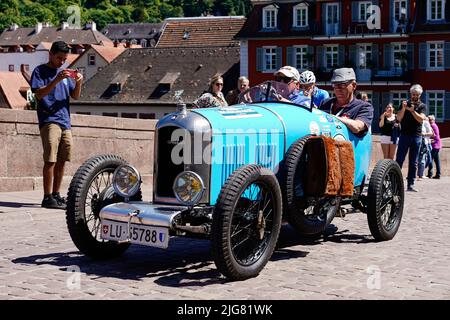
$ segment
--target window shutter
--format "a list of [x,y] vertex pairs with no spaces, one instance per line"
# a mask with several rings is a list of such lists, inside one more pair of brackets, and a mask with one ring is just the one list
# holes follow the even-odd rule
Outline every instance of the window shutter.
[[396,27],[397,23],[395,22],[394,15],[394,0],[390,0],[390,20],[391,32],[396,32]]
[[286,57],[287,65],[292,66],[297,68],[296,64],[295,53],[295,48],[293,47],[287,47],[287,53]]
[[374,115],[372,123],[372,132],[377,133],[380,131],[378,124],[379,122],[379,118],[381,113],[380,98],[380,93],[378,92],[372,92],[372,105],[374,109]]
[[425,43],[420,43],[419,46],[419,69],[426,69],[427,67],[427,44]]
[[276,52],[277,52],[276,57],[276,68],[277,70],[282,67],[282,54],[283,48],[281,47],[277,47]]
[[355,45],[350,45],[349,48],[349,59],[351,64],[352,64],[355,69],[358,67],[358,47]]
[[444,117],[446,120],[450,120],[450,92],[446,92],[445,95],[445,100],[444,113]]
[[338,61],[339,67],[340,67],[344,66],[345,62],[345,46],[343,45],[339,45],[338,50],[339,58],[338,56]]
[[264,57],[264,49],[262,48],[257,48],[256,61],[256,68],[258,72],[262,72],[263,71]]
[[407,56],[408,62],[407,66],[408,70],[413,70],[414,68],[414,45],[413,43],[409,43],[407,46]]
[[324,2],[322,5],[322,33],[325,33],[326,31],[326,26],[328,22],[325,20],[327,19],[326,14],[326,5]]
[[311,70],[312,70],[314,66],[313,67],[314,63],[314,47],[312,46],[308,46],[308,52],[311,58],[308,61],[308,69]]
[[[388,90],[388,92],[382,92],[381,97],[381,105],[379,106],[380,110],[384,110],[384,109],[389,102],[391,102],[391,94]],[[399,106],[394,106],[394,109],[397,110],[399,109]]]
[[324,61],[325,47],[323,46],[318,46],[316,47],[317,49],[316,60],[317,68],[323,68],[324,66]]
[[378,65],[379,57],[379,48],[378,44],[372,44],[372,59],[373,67],[376,69],[378,69],[379,63]]
[[359,10],[359,2],[353,2],[352,5],[352,20],[353,22],[357,22],[359,19],[358,8]]
[[[445,61],[444,66],[445,64],[445,69],[450,69],[450,42],[445,42],[444,47],[444,53]],[[449,5],[450,7],[450,4]]]
[[385,44],[384,47],[384,65],[386,69],[391,69],[393,64],[392,62],[391,45],[389,44]]

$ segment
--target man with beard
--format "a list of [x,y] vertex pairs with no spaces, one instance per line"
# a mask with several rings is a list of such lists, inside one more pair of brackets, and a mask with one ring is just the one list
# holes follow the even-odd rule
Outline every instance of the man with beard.
[[426,116],[426,106],[420,99],[423,89],[419,84],[415,84],[410,89],[410,93],[411,97],[409,101],[403,101],[400,109],[397,114],[397,118],[401,126],[401,134],[399,139],[396,160],[401,168],[409,150],[409,160],[407,180],[407,191],[417,192],[418,191],[414,186],[415,175],[417,171],[418,159],[422,138],[422,123]]

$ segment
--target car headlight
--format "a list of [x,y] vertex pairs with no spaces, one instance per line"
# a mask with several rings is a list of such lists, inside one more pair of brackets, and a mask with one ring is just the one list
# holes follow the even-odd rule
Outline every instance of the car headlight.
[[115,191],[118,195],[125,198],[129,198],[135,195],[139,191],[141,183],[141,178],[139,173],[137,169],[130,165],[120,165],[115,171],[113,176],[113,180],[112,184]]
[[195,205],[199,203],[204,193],[205,189],[203,181],[199,175],[191,171],[186,171],[181,173],[176,177],[174,182],[173,189],[175,195],[178,200],[185,205],[190,206]]

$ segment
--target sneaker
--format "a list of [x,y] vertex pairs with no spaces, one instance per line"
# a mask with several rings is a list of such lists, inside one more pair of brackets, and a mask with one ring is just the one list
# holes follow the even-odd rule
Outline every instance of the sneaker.
[[433,176],[432,179],[440,179],[440,176]]
[[45,208],[56,209],[66,210],[66,205],[63,203],[58,201],[54,198],[51,196],[44,196],[44,199],[42,200],[41,207]]
[[411,185],[407,187],[407,191],[412,192],[419,192],[419,190],[413,187],[415,186]]
[[66,204],[66,198],[62,197],[61,196],[59,192],[53,192],[52,195],[53,198],[57,201],[61,203]]

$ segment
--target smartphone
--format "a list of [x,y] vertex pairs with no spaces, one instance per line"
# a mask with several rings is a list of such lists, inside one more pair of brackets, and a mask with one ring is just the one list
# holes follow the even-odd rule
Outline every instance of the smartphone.
[[66,69],[66,71],[67,71],[70,73],[70,77],[74,79],[78,78],[77,77],[77,73],[79,72],[75,69]]

